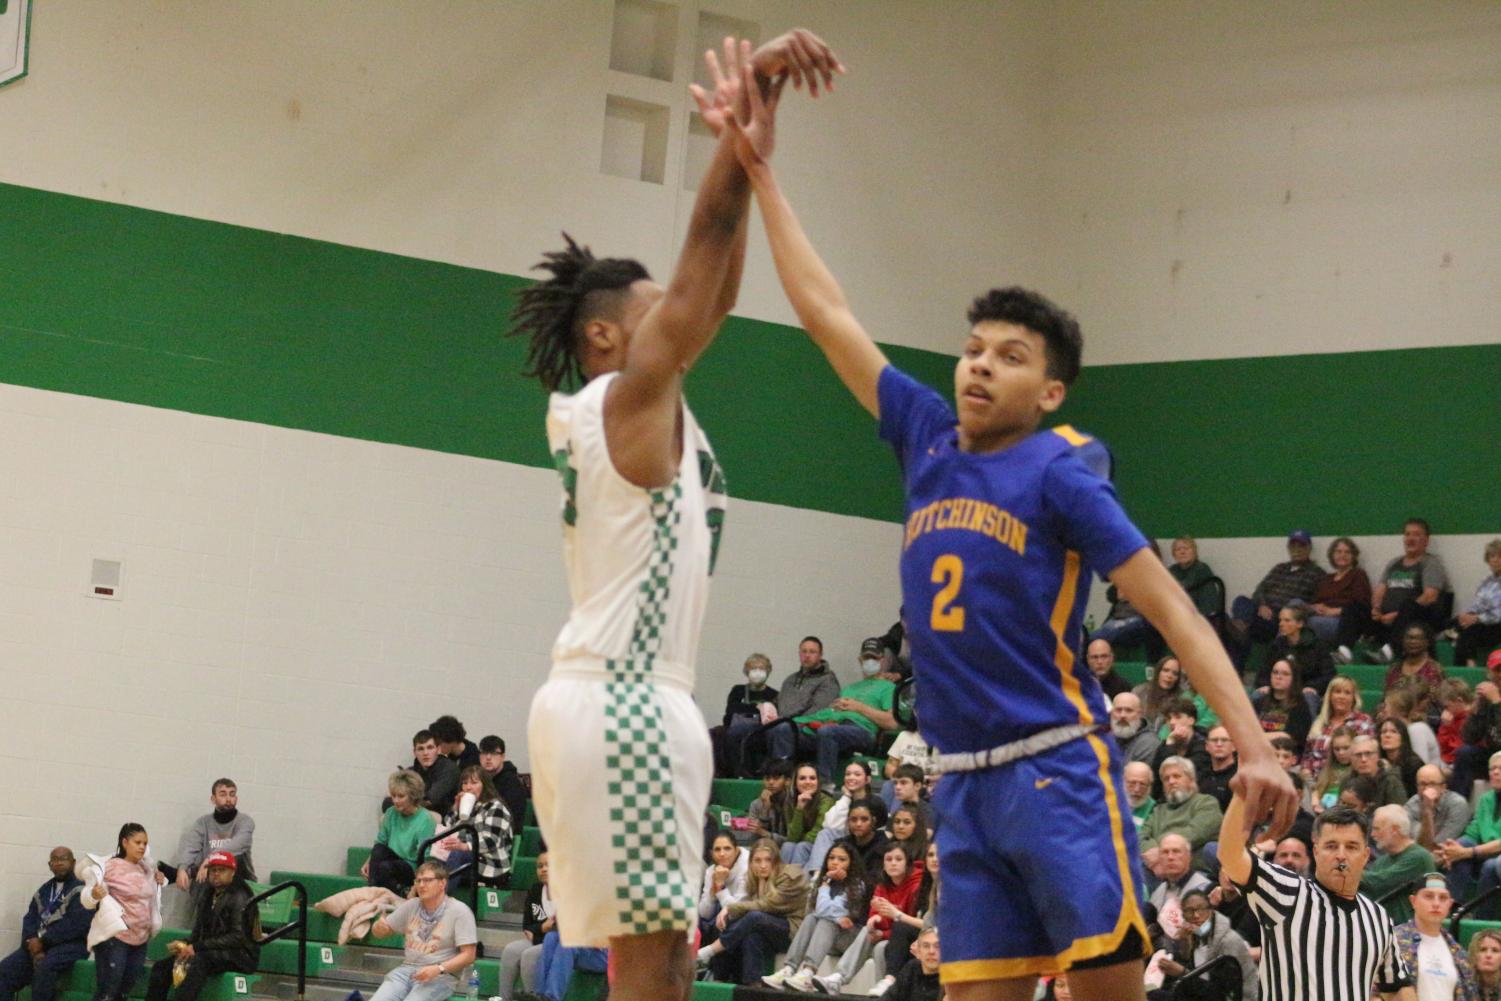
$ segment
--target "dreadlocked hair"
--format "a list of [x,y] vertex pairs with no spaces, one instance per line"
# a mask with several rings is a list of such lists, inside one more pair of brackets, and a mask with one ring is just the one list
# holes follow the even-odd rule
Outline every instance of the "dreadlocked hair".
[[634,260],[618,258],[597,259],[587,247],[581,247],[565,232],[566,249],[545,253],[543,260],[532,269],[546,272],[550,276],[519,292],[508,336],[526,335],[529,339],[527,376],[537,378],[549,392],[582,383],[585,378],[578,349],[585,322],[613,309],[619,302],[601,301],[603,293],[614,299],[634,282],[651,278],[644,266]]

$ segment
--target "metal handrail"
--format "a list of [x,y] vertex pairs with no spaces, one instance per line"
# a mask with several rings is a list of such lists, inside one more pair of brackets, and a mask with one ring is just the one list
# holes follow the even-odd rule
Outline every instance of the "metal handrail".
[[[745,772],[746,759],[752,743],[758,738],[765,737],[772,730],[778,726],[786,725],[792,727],[796,730],[797,725],[792,717],[779,717],[779,718],[763,725],[746,737],[740,746],[738,759],[735,763],[736,773],[743,776]],[[794,737],[794,756],[796,753],[796,741]]]
[[289,880],[268,888],[252,897],[246,905],[247,918],[258,920],[258,903],[289,889],[295,894],[294,909],[296,914],[290,922],[270,932],[265,932],[256,939],[256,945],[262,945],[277,940],[295,931],[297,935],[297,1001],[304,1001],[307,976],[306,963],[308,907],[308,893],[301,881]]
[[1170,998],[1176,999],[1179,995],[1179,988],[1184,982],[1197,977],[1206,976],[1216,968],[1229,964],[1235,966],[1236,978],[1229,995],[1235,1001],[1242,1001],[1242,979],[1239,961],[1232,955],[1226,954],[1218,957],[1198,967],[1186,972],[1174,982],[1170,990]]
[[[473,836],[473,848],[470,861],[449,870],[449,878],[469,870],[473,870],[473,877],[469,882],[469,907],[476,920],[478,920],[479,881],[478,876],[479,846],[479,836],[477,826],[473,820],[465,820],[435,834],[421,843],[417,853],[417,863],[419,867],[426,859],[431,846],[449,836],[462,831],[469,831]],[[477,944],[477,958],[483,954],[483,944]]]
[[1468,914],[1472,912],[1482,904],[1487,902],[1501,894],[1501,885],[1498,885],[1454,908],[1450,920],[1450,933],[1457,938],[1459,934],[1461,920]]
[[1375,900],[1376,904],[1384,906],[1389,901],[1395,899],[1399,896],[1404,894],[1409,895],[1416,892],[1421,885],[1420,881],[1410,881],[1410,882],[1396,886]]

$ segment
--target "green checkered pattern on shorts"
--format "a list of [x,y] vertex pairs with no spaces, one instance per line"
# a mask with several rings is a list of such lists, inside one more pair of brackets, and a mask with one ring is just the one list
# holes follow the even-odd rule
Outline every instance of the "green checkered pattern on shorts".
[[653,663],[660,650],[676,550],[682,488],[676,481],[670,488],[650,492],[655,530],[646,576],[639,589],[637,618],[628,659],[606,662],[611,675],[605,734],[612,860],[620,920],[632,935],[690,928],[696,915],[693,887],[688,887],[678,860],[677,822],[666,736],[652,680]]

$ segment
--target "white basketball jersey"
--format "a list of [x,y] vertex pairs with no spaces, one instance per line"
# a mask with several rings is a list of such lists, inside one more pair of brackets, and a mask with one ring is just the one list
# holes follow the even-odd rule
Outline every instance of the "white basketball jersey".
[[553,647],[554,664],[591,659],[614,662],[606,666],[675,678],[691,686],[702,622],[725,508],[724,476],[700,427],[683,403],[683,449],[676,479],[661,489],[640,488],[623,478],[610,461],[604,428],[603,403],[614,372],[596,378],[574,395],[552,394],[547,421],[549,447],[565,488],[562,507],[566,566],[573,608]]

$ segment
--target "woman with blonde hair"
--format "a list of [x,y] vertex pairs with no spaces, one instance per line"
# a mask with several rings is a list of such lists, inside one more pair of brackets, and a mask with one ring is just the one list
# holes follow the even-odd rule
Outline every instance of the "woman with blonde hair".
[[809,885],[805,869],[798,863],[782,863],[780,850],[775,841],[764,837],[751,846],[745,897],[720,910],[715,922],[721,933],[719,938],[698,951],[699,967],[709,967],[718,980],[730,980],[743,985],[759,985],[768,964],[776,954],[787,950],[807,911],[809,903]]
[[1318,778],[1328,760],[1330,738],[1334,731],[1342,727],[1348,728],[1353,736],[1375,736],[1375,724],[1371,717],[1362,711],[1360,690],[1352,678],[1338,676],[1331,680],[1325,692],[1321,709],[1310,729],[1304,757],[1304,766],[1313,780]]
[[1471,964],[1476,976],[1477,1001],[1501,1001],[1501,929],[1485,928],[1476,932],[1470,942],[1468,951]]
[[383,886],[405,897],[413,885],[418,849],[422,842],[433,836],[437,830],[435,816],[422,806],[427,787],[421,776],[412,770],[400,769],[388,776],[388,790],[392,804],[383,814],[371,855],[361,867],[361,873],[371,886]]

